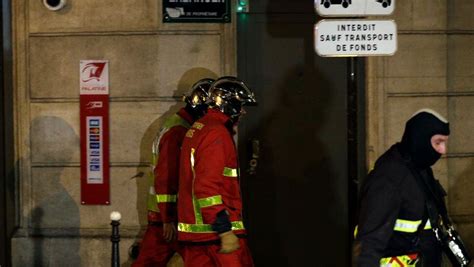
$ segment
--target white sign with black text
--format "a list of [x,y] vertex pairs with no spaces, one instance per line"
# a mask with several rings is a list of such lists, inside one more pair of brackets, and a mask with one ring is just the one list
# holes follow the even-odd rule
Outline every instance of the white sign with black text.
[[393,13],[395,6],[395,0],[315,0],[314,3],[315,8],[318,14],[322,16],[356,16],[379,15],[389,15]]
[[315,46],[315,50],[318,55],[330,57],[370,56],[393,55],[397,50],[397,28],[394,20],[321,20],[314,26]]

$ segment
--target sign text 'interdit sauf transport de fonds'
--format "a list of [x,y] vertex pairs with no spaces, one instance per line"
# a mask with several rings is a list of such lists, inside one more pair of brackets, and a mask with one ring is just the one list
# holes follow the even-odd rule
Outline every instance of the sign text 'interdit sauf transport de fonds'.
[[314,26],[315,45],[315,49],[318,55],[322,56],[333,57],[341,56],[342,57],[388,55],[393,55],[397,49],[397,28],[395,22],[391,20],[321,20]]

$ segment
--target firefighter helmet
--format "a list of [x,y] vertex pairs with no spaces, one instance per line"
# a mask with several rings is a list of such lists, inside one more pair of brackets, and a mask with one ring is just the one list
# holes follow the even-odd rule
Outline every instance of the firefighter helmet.
[[209,89],[211,85],[215,80],[209,78],[205,78],[196,82],[191,88],[191,92],[189,96],[184,96],[184,101],[192,107],[194,108],[198,106],[199,105],[207,105],[207,103],[209,95]]
[[247,105],[254,105],[257,103],[254,94],[250,88],[242,81],[235,77],[229,76],[224,76],[215,81],[211,86],[209,90],[209,100],[211,106],[218,109],[222,112],[227,115],[232,119],[238,118],[241,114],[242,110],[242,106]]
[[208,106],[209,90],[210,86],[214,80],[212,79],[207,78],[197,81],[192,87],[189,96],[184,95],[183,100],[186,104],[185,110],[192,116],[194,120],[196,120],[203,116],[206,113]]

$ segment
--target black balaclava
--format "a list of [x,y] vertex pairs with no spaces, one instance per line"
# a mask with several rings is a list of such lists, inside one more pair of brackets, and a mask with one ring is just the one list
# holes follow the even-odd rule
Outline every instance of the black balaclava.
[[401,143],[402,148],[410,157],[413,163],[419,168],[426,168],[432,166],[442,155],[435,151],[431,144],[431,140],[432,136],[439,134],[448,136],[450,134],[449,123],[442,117],[434,111],[428,109],[424,109],[419,111],[411,118],[407,121]]

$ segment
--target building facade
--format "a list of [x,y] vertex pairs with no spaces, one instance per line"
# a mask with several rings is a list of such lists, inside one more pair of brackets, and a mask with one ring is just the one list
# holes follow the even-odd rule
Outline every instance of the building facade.
[[[47,10],[42,1],[12,0],[13,96],[13,149],[15,172],[10,183],[14,185],[16,230],[12,239],[12,266],[105,266],[110,264],[110,212],[117,210],[122,213],[121,227],[120,258],[125,267],[129,264],[128,249],[141,235],[146,224],[147,175],[152,141],[164,118],[178,110],[180,97],[200,78],[237,74],[237,62],[242,55],[237,55],[237,17],[233,10],[230,23],[163,23],[162,1],[152,0],[119,1],[115,0],[67,0],[66,6],[58,11]],[[474,173],[474,86],[474,2],[465,0],[397,0],[392,18],[398,23],[398,52],[392,57],[373,57],[366,60],[365,112],[367,169],[392,144],[401,138],[406,120],[418,109],[428,107],[436,110],[449,119],[451,126],[449,153],[435,165],[435,174],[448,191],[448,208],[469,249],[474,252],[474,210],[471,205]],[[102,206],[80,205],[79,62],[86,59],[109,60],[110,100],[110,140],[111,204]],[[180,266],[178,259],[173,266]]]

